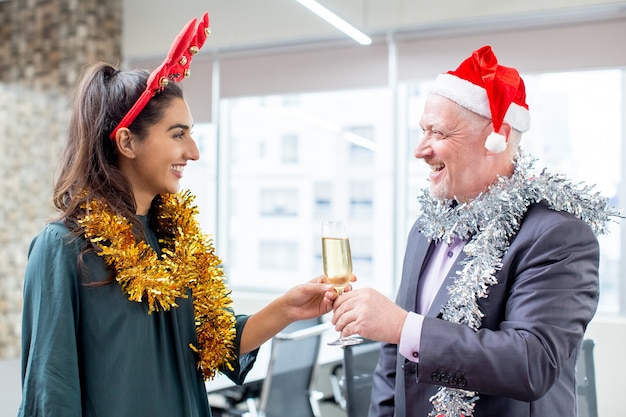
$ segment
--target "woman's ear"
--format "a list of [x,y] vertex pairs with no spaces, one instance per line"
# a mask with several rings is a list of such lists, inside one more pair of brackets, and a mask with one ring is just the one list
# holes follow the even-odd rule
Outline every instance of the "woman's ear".
[[120,128],[116,133],[114,141],[118,150],[119,154],[125,157],[133,160],[136,156],[135,144],[133,136],[128,128]]

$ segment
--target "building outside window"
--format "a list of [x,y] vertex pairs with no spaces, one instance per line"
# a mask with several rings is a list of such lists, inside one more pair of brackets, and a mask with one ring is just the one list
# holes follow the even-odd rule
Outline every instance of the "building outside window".
[[[347,221],[353,250],[354,271],[359,278],[358,285],[373,286],[392,298],[400,279],[401,261],[408,231],[419,214],[416,196],[427,186],[428,166],[413,157],[413,150],[422,136],[418,121],[430,83],[417,80],[399,85],[396,95],[384,87],[379,88],[223,99],[220,106],[220,144],[229,147],[225,184],[232,206],[222,212],[216,222],[225,222],[231,248],[224,253],[226,271],[233,287],[281,291],[297,283],[321,274],[320,220],[330,218],[343,218]],[[523,149],[538,158],[536,165],[590,184],[619,207],[624,195],[622,180],[624,161],[621,139],[623,104],[622,69],[558,73],[524,74],[531,113],[531,129],[522,138]],[[609,235],[600,237],[601,257],[600,271],[601,291],[600,312],[615,313],[626,303],[623,279],[626,269],[621,242],[621,224],[613,224]],[[391,114],[394,106],[403,117]]]

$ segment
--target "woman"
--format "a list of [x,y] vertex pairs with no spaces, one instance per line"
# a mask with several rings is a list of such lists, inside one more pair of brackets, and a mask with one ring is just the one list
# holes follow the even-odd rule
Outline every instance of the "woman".
[[336,295],[320,278],[295,287],[252,316],[233,316],[228,292],[222,280],[222,272],[210,241],[200,233],[189,193],[177,194],[186,163],[199,159],[199,151],[191,135],[192,117],[180,88],[174,82],[159,84],[158,91],[147,94],[154,77],[143,71],[121,72],[107,64],[96,64],[86,72],[76,92],[68,139],[54,193],[54,203],[61,213],[56,221],[46,225],[31,244],[25,276],[22,349],[23,395],[19,416],[71,417],[76,416],[211,416],[203,381],[221,371],[240,384],[255,361],[257,348],[292,321],[315,317],[330,311]]

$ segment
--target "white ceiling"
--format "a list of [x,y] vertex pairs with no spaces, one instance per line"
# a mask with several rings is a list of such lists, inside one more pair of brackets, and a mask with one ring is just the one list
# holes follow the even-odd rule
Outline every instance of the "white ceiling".
[[[339,40],[353,41],[293,0],[122,0],[124,12],[123,35],[123,52],[125,59],[157,57],[166,53],[174,37],[187,21],[209,11],[212,34],[203,49],[203,53],[216,53],[272,46],[295,45],[324,41]],[[626,2],[610,0],[385,0],[317,0],[322,4],[373,38],[374,42],[382,41],[390,34],[397,36],[439,36],[451,31],[501,30],[510,27],[550,25],[611,18],[626,13]]]

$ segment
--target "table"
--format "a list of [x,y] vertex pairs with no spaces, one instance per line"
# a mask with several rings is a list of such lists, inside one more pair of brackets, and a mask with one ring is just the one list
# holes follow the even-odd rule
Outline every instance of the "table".
[[[323,334],[319,357],[319,364],[324,365],[341,362],[343,357],[343,348],[336,346],[328,346],[327,342],[337,339],[338,334],[332,327]],[[254,383],[263,380],[267,374],[271,350],[271,340],[261,345],[255,364],[246,377],[244,384]],[[206,382],[207,393],[215,393],[228,388],[236,386],[233,382],[224,375],[218,374],[214,379]]]

